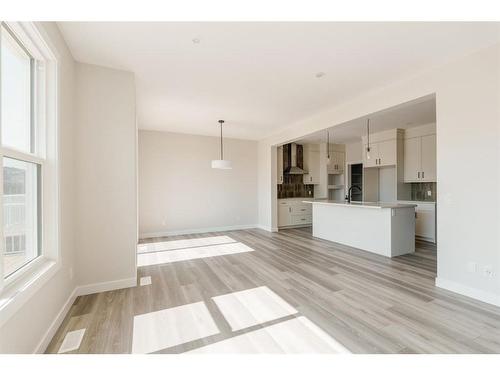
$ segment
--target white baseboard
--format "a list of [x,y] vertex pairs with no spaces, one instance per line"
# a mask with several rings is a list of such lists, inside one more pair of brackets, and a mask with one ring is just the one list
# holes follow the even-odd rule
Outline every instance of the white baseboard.
[[278,228],[273,228],[269,226],[259,225],[258,225],[255,227],[269,232],[278,232]]
[[108,291],[119,289],[128,288],[137,286],[137,278],[135,277],[133,278],[124,279],[118,280],[98,283],[79,286],[76,289],[76,295],[79,296]]
[[137,277],[125,279],[80,286],[75,288],[66,301],[50,326],[37,346],[34,352],[36,354],[44,353],[64,319],[69,311],[75,300],[79,296],[109,291],[137,286]]
[[171,236],[178,235],[192,234],[203,233],[216,232],[238,230],[257,228],[259,226],[256,224],[252,224],[250,225],[238,225],[234,226],[214,227],[201,228],[191,229],[172,231],[150,232],[142,233],[140,235],[140,239]]
[[444,289],[487,303],[497,306],[500,306],[500,295],[499,295],[474,288],[442,278],[435,278],[435,285],[440,288]]
[[76,287],[70,295],[56,316],[54,320],[35,349],[34,354],[43,354],[47,348],[58,329],[69,311],[75,300],[77,296],[76,293]]

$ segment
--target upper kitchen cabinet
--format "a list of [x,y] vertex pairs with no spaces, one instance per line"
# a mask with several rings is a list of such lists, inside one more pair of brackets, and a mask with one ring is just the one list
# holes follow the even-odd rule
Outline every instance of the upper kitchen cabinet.
[[422,169],[421,181],[428,182],[436,182],[437,178],[436,167],[436,134],[421,137],[421,171]]
[[327,173],[330,174],[343,174],[344,172],[345,158],[345,152],[330,150],[330,162],[327,166]]
[[403,132],[399,129],[395,129],[387,131],[372,134],[370,137],[370,158],[368,158],[367,146],[367,137],[363,137],[363,167],[375,167],[392,166],[397,164],[397,158],[398,142],[402,137]]
[[320,184],[320,154],[319,150],[318,145],[312,144],[305,144],[303,147],[303,157],[304,169],[307,173],[303,175],[303,184]]
[[277,183],[279,184],[283,184],[284,176],[284,166],[283,161],[284,163],[283,152],[283,146],[279,146],[278,148],[277,146]]
[[435,125],[431,124],[416,128],[407,129],[404,142],[404,182],[436,182],[436,144]]

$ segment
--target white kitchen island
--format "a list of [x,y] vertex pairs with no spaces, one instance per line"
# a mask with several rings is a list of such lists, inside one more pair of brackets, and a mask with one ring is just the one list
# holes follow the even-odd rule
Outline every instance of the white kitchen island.
[[411,253],[415,252],[415,204],[350,202],[325,200],[303,200],[313,205],[312,215],[313,229],[313,236],[364,250],[389,257]]

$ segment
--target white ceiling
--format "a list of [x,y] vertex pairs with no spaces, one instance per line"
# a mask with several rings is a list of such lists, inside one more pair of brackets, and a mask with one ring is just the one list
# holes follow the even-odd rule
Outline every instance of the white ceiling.
[[[218,119],[226,120],[225,135],[238,138],[261,139],[302,118],[307,117],[322,109],[350,99],[370,89],[460,57],[486,46],[500,41],[499,23],[229,23],[186,23],[60,22],[59,26],[75,60],[135,72],[136,78],[139,128],[210,135],[218,135]],[[315,78],[318,72],[326,73],[322,78]],[[192,43],[196,37],[201,43]]]
[[370,133],[373,133],[396,128],[405,129],[436,122],[436,104],[434,96],[433,97],[420,98],[408,103],[404,103],[395,107],[391,108],[343,123],[325,130],[319,131],[294,141],[299,144],[310,143],[317,143],[326,142],[327,138],[327,130],[330,130],[330,142],[333,143],[345,144],[360,141],[362,136],[366,135],[367,131],[367,119],[370,118]]

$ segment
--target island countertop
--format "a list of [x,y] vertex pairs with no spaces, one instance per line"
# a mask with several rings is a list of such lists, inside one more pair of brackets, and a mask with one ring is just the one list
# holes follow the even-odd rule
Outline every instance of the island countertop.
[[344,206],[351,207],[366,208],[379,209],[390,208],[394,209],[403,208],[414,208],[418,206],[416,204],[412,204],[384,202],[351,202],[323,199],[304,199],[302,202],[306,203],[328,205]]

